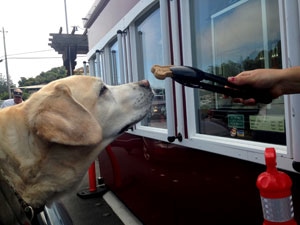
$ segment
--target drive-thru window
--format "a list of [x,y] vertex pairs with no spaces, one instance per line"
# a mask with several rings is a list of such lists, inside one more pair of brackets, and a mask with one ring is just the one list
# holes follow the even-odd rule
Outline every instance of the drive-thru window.
[[[224,162],[234,160],[259,167],[264,164],[264,150],[268,147],[275,147],[277,154],[278,168],[297,174],[298,162],[300,162],[300,142],[299,95],[282,96],[268,104],[257,104],[253,106],[247,106],[234,102],[220,94],[203,90],[186,87],[169,79],[157,80],[150,71],[153,64],[168,65],[184,65],[191,66],[222,77],[234,76],[242,71],[260,68],[272,68],[279,69],[299,65],[300,59],[299,1],[247,0],[224,1],[204,0],[174,0],[170,1],[160,0],[133,1],[121,3],[117,0],[106,1],[106,6],[101,10],[92,10],[86,24],[89,31],[89,53],[90,75],[99,76],[106,82],[113,85],[144,79],[149,80],[154,92],[154,97],[151,111],[142,121],[126,134],[128,139],[122,139],[123,143],[132,143],[138,140],[137,149],[141,143],[144,157],[148,164],[154,158],[159,161],[164,157],[172,156],[172,152],[166,155],[163,149],[179,149],[181,155],[199,151],[203,154],[214,153],[217,157],[224,156]],[[107,26],[99,26],[100,22],[107,20],[109,14],[111,19]],[[129,152],[136,151],[129,148],[123,146]],[[157,143],[162,149],[157,150]],[[151,151],[146,149],[152,147]]]

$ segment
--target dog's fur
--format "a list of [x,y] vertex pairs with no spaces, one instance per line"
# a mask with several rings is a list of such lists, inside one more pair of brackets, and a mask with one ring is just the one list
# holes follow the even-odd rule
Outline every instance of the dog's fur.
[[147,113],[150,108],[153,95],[148,81],[144,81],[116,86],[107,86],[99,79],[88,76],[72,76],[49,83],[23,103],[0,110],[0,169],[4,176],[25,201],[33,207],[40,207],[53,199],[59,194],[67,191],[79,183],[91,164],[100,152],[104,148],[127,128],[141,120]]

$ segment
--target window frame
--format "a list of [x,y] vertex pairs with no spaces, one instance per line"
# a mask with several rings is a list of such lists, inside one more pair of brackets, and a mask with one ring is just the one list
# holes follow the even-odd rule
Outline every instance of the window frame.
[[[186,91],[187,113],[189,119],[187,123],[189,133],[188,138],[183,145],[190,147],[224,155],[263,164],[265,163],[264,154],[265,147],[273,147],[277,150],[278,166],[285,169],[293,171],[292,166],[292,161],[295,156],[295,152],[297,152],[298,160],[300,162],[300,154],[299,147],[295,147],[295,145],[300,146],[300,141],[296,145],[295,141],[300,139],[295,134],[299,133],[300,127],[300,119],[293,117],[291,113],[295,108],[296,104],[291,105],[291,101],[300,102],[300,95],[284,96],[285,107],[286,137],[287,145],[278,145],[260,142],[233,139],[202,134],[197,133],[196,126],[196,120],[194,98],[195,100],[194,89],[186,87],[185,90]],[[294,29],[299,27],[299,23],[296,16],[299,12],[296,2],[288,1],[279,1],[280,19],[280,26],[282,46],[282,59],[284,68],[299,64],[300,59],[299,55],[300,49],[299,45],[300,41],[292,38],[296,35],[289,35],[290,32],[299,34],[299,29]],[[182,27],[185,38],[183,49],[183,53],[184,65],[192,65],[192,37],[186,35],[190,35],[191,24],[189,18],[182,17]],[[189,15],[190,6],[189,1],[180,0],[181,7],[181,15]],[[292,22],[287,23],[287,15],[292,16]],[[294,63],[290,63],[290,58],[295,58]],[[294,14],[287,10],[294,9]],[[296,7],[297,12],[295,12]]]
[[[137,72],[136,74],[143,74],[143,62],[141,61],[142,57],[140,51],[141,47],[139,47],[139,38],[137,28],[139,24],[143,21],[156,10],[159,8],[161,10],[165,10],[161,15],[161,22],[163,27],[162,30],[169,30],[167,20],[166,22],[164,17],[162,23],[162,18],[164,15],[168,15],[167,8],[162,8],[162,5],[157,3],[153,4],[145,13],[140,15],[131,25],[130,30],[134,30],[135,41],[136,51],[132,59],[132,66]],[[168,131],[173,129],[170,129],[169,124],[174,123],[174,119],[172,122],[172,116],[169,120],[169,110],[167,110],[167,129],[155,127],[144,126],[139,123],[136,126],[134,131],[127,131],[136,134],[141,135],[145,137],[157,139],[159,140],[166,141],[168,136]],[[170,62],[170,55],[169,48],[164,47],[163,50],[164,62]],[[163,46],[169,45],[169,37],[167,32],[162,32],[162,38]],[[165,81],[165,94],[173,92],[169,90],[173,87],[170,85],[170,81]],[[145,79],[137,75],[133,78],[135,80]],[[166,103],[169,105],[171,101],[167,100],[170,99],[170,96],[166,96]],[[164,1],[163,5],[165,5],[166,1]],[[171,106],[166,105],[167,108]],[[167,37],[167,42],[165,41]],[[132,33],[129,34],[132,36]]]
[[[134,134],[166,142],[168,137],[176,135],[175,131],[184,133],[184,137],[182,141],[174,140],[175,144],[191,148],[202,151],[206,151],[232,157],[257,163],[264,164],[264,149],[267,147],[274,147],[277,151],[277,166],[281,168],[293,171],[292,164],[293,160],[300,162],[300,139],[297,134],[300,129],[300,105],[296,103],[300,102],[300,94],[296,95],[284,96],[285,107],[285,114],[287,142],[286,146],[250,141],[233,139],[202,134],[197,133],[194,97],[194,90],[174,83],[171,79],[167,79],[165,85],[167,115],[167,129],[148,127],[137,124],[134,130],[128,132]],[[182,0],[165,1],[165,0],[146,0],[140,2],[97,43],[88,53],[91,75],[94,75],[95,71],[94,65],[96,49],[101,49],[104,74],[103,79],[107,84],[111,84],[110,73],[110,55],[109,43],[117,37],[116,30],[126,31],[126,36],[121,38],[123,44],[126,49],[123,53],[124,57],[124,64],[128,65],[128,81],[132,82],[140,80],[139,74],[139,56],[136,50],[138,48],[137,44],[136,21],[146,14],[156,4],[160,3],[161,17],[161,26],[164,31],[172,30],[173,33],[166,32],[162,32],[163,58],[162,65],[176,64],[176,63],[189,66],[193,66],[191,27],[190,12],[190,1]],[[279,1],[280,25],[282,48],[282,64],[284,68],[299,65],[300,59],[300,49],[299,8],[298,1]],[[181,35],[179,40],[175,40],[171,38],[175,35]],[[180,28],[180,32],[177,32],[175,28]]]

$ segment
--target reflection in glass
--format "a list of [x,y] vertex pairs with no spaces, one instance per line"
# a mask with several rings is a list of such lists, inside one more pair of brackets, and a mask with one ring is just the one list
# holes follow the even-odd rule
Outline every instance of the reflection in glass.
[[[193,66],[224,77],[237,75],[241,71],[259,68],[281,68],[281,50],[278,1],[245,0],[235,1],[217,1],[205,0],[201,1],[193,0],[191,9],[192,19],[192,32],[194,50],[193,55]],[[222,95],[202,90],[195,90],[195,94],[196,114],[198,123],[197,128],[197,133],[226,137],[280,144],[286,144],[284,118],[284,109],[283,96],[268,105],[244,106],[236,103],[232,103],[230,98],[226,99]]]
[[95,73],[97,77],[99,77],[104,80],[103,77],[103,51],[99,51],[99,52],[96,51],[95,69]]
[[111,52],[111,84],[114,85],[119,85],[123,82],[121,82],[120,71],[120,63],[118,55],[118,45],[116,41],[110,48]]
[[161,10],[157,9],[140,22],[138,23],[137,30],[139,46],[140,46],[139,53],[139,57],[142,62],[139,66],[143,67],[142,71],[144,75],[143,79],[148,79],[150,83],[155,94],[152,104],[151,112],[147,116],[142,122],[142,125],[160,128],[166,128],[166,110],[164,81],[156,79],[151,72],[151,67],[155,64],[160,64],[163,62],[162,57],[161,28],[160,30],[160,11]]

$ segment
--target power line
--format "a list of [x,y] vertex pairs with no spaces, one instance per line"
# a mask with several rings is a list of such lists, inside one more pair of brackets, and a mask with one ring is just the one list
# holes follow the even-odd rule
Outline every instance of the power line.
[[60,57],[8,57],[8,59],[45,59],[58,58],[62,58]]
[[[40,50],[28,52],[18,53],[6,55],[8,56],[12,56],[25,54],[29,54],[42,52],[53,51],[53,49],[50,49],[46,50]],[[5,56],[0,56],[0,58],[3,58]]]
[[7,56],[12,56],[25,54],[29,54],[42,52],[53,51],[53,49],[49,49],[47,50],[43,50],[35,51],[27,52],[12,54],[11,54]]
[[[63,57],[59,56],[56,56],[58,57],[54,56],[53,57],[47,56],[43,56],[39,57],[9,57],[6,59],[13,59],[11,60],[18,59],[59,59],[57,58],[61,59]],[[86,57],[85,55],[77,55],[77,58],[81,58]],[[1,56],[0,58],[1,60]]]

